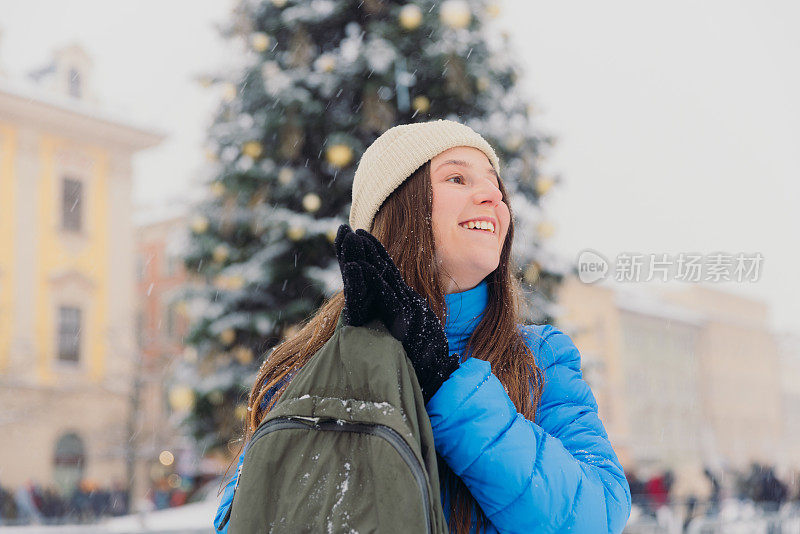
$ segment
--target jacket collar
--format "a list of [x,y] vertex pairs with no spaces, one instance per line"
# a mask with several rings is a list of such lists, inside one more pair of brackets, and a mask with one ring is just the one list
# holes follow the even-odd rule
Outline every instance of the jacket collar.
[[450,353],[456,352],[464,358],[463,352],[470,336],[482,318],[488,302],[488,284],[485,278],[473,288],[462,292],[446,294],[445,299],[447,308],[446,315],[446,321],[444,327],[448,342]]

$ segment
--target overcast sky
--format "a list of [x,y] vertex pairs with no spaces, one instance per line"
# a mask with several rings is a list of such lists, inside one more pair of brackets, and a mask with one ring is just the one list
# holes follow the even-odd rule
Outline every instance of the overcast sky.
[[[797,246],[800,215],[794,207],[800,194],[800,33],[796,31],[800,4],[792,1],[672,1],[668,3],[629,1],[582,1],[504,0],[498,26],[508,28],[525,73],[522,85],[540,111],[540,127],[560,139],[544,169],[564,176],[565,184],[547,198],[546,206],[557,229],[550,246],[568,259],[588,247],[611,259],[621,252],[660,253],[762,252],[764,259],[759,282],[719,285],[725,289],[762,299],[772,306],[772,326],[800,330],[800,280],[793,272],[800,262]],[[171,203],[185,198],[203,162],[202,143],[217,97],[192,81],[192,76],[225,61],[226,53],[211,23],[224,19],[232,5],[229,0],[47,1],[0,0],[0,67],[15,76],[46,63],[53,48],[78,41],[94,59],[94,89],[105,104],[171,135],[160,147],[135,157],[135,204]]]

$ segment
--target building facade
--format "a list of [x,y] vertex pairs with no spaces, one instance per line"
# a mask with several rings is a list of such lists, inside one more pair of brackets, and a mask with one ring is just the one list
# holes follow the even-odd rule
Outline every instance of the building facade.
[[163,136],[104,113],[92,100],[90,90],[91,62],[78,46],[70,46],[57,51],[51,64],[31,75],[33,80],[0,79],[0,303],[0,436],[0,481],[12,487],[31,481],[69,492],[78,480],[91,479],[105,486],[125,479],[132,368],[138,349],[134,339],[135,277],[131,193],[131,157],[137,152],[161,143]]
[[789,460],[787,449],[779,359],[776,338],[767,326],[767,308],[762,302],[706,287],[692,286],[680,291],[670,289],[654,292],[596,284],[586,284],[570,276],[560,288],[558,301],[564,311],[560,323],[581,351],[585,377],[592,387],[599,404],[599,414],[625,469],[653,474],[670,468],[675,476],[674,496],[707,495],[708,483],[703,472],[706,467],[715,472],[730,468],[744,471],[755,461],[780,467]]
[[[184,442],[179,430],[181,411],[190,408],[192,400],[187,391],[175,383],[175,370],[179,361],[192,353],[183,342],[190,326],[181,292],[188,286],[189,278],[182,261],[182,256],[188,237],[188,224],[185,215],[170,215],[151,218],[136,225],[137,299],[137,340],[142,356],[140,374],[141,386],[138,407],[139,414],[136,431],[136,444],[138,455],[144,460],[139,478],[155,486],[163,479],[175,474],[170,480],[173,485],[187,482],[180,479],[181,475],[196,474],[197,464],[193,448]],[[165,450],[173,461],[166,465],[160,460]]]
[[781,460],[790,466],[792,470],[800,471],[800,419],[800,332],[785,331],[778,336],[778,343],[781,365],[781,393],[783,401],[783,421],[784,447],[780,454]]

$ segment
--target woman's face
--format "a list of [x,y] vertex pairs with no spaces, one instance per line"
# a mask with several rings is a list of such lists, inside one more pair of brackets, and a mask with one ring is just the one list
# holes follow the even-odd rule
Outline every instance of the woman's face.
[[[432,221],[437,265],[444,271],[442,282],[447,294],[471,289],[498,267],[510,220],[509,208],[502,198],[498,178],[487,156],[481,151],[473,147],[459,146],[444,151],[431,159],[432,211]],[[489,229],[471,229],[467,228],[469,221],[489,223]]]

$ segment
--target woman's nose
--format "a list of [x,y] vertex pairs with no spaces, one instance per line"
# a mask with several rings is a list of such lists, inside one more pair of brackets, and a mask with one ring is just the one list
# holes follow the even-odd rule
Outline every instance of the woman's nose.
[[493,184],[487,182],[482,182],[476,186],[475,196],[474,196],[476,204],[482,204],[488,202],[493,206],[498,204],[502,199],[502,192]]

